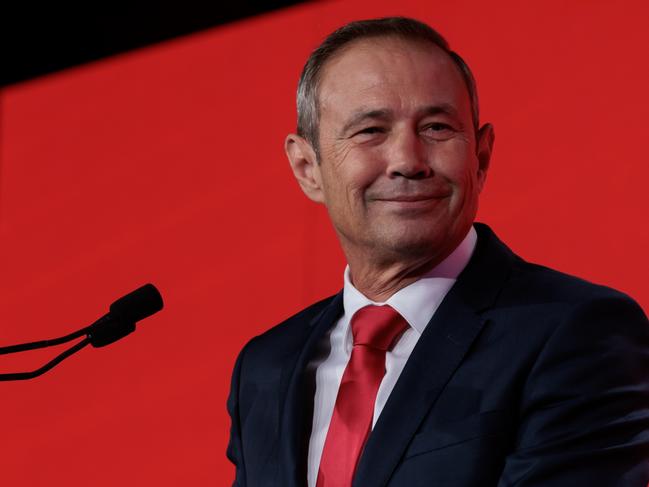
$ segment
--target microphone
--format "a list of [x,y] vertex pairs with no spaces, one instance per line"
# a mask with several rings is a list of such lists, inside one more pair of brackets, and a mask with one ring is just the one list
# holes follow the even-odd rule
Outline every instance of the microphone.
[[80,337],[86,335],[84,339],[63,352],[46,364],[35,371],[4,374],[0,374],[0,381],[31,379],[45,373],[66,358],[89,344],[98,347],[106,346],[135,331],[137,322],[163,309],[163,300],[155,286],[149,283],[118,299],[110,305],[109,312],[91,325],[70,334],[58,338],[3,347],[0,347],[0,355],[19,352],[58,345]]
[[163,309],[163,301],[161,295],[154,285],[146,284],[117,300],[111,304],[108,313],[87,328],[87,334],[90,344],[94,347],[102,347],[112,343],[135,331],[137,322]]

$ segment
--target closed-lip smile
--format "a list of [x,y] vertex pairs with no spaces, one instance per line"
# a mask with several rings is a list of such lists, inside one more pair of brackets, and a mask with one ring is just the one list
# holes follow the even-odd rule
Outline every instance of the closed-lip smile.
[[404,202],[412,202],[425,201],[435,199],[441,199],[450,195],[446,194],[415,194],[413,195],[399,195],[384,197],[373,198],[378,201]]

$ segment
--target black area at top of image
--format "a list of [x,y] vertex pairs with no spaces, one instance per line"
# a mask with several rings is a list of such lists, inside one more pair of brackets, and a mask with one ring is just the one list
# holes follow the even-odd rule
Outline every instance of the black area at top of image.
[[0,86],[5,86],[154,43],[303,2],[298,1],[276,0],[199,1],[195,0],[123,3],[102,0],[93,2],[80,2],[74,5],[63,2],[18,2],[3,8],[0,14],[0,40],[3,52],[0,70]]

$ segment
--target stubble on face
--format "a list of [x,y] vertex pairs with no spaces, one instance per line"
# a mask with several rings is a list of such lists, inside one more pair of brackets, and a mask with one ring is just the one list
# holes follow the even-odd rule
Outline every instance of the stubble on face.
[[475,145],[469,97],[461,75],[448,56],[435,46],[388,38],[357,41],[339,53],[324,67],[320,85],[320,174],[325,203],[351,268],[383,269],[395,275],[414,274],[433,266],[451,252],[466,234],[477,211],[478,178]]

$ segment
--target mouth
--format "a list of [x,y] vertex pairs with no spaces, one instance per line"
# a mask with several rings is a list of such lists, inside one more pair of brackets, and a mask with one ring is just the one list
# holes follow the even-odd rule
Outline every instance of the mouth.
[[448,197],[451,194],[442,193],[437,194],[425,194],[403,195],[397,195],[386,197],[377,197],[373,199],[376,201],[386,202],[403,203],[414,203],[427,202],[433,200],[440,200]]
[[393,185],[388,185],[371,188],[365,195],[367,204],[375,207],[377,211],[385,212],[402,216],[419,217],[425,214],[438,212],[449,203],[454,193],[452,185],[440,183],[436,184],[431,184]]
[[437,194],[433,195],[402,195],[378,198],[374,198],[374,203],[380,205],[379,208],[383,208],[391,213],[394,212],[403,216],[408,215],[420,215],[422,212],[427,213],[433,211],[448,198],[450,194]]

